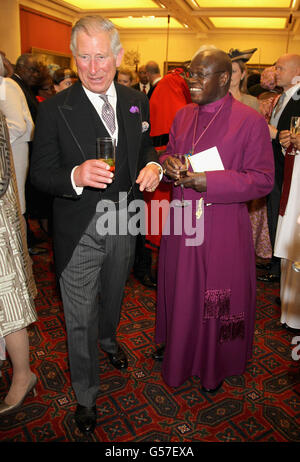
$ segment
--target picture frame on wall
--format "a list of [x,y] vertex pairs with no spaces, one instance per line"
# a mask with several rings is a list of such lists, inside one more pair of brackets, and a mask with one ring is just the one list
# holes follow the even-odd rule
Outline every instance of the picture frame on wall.
[[71,63],[72,55],[70,54],[65,54],[54,51],[48,50],[32,47],[31,49],[31,53],[36,57],[38,61],[43,63],[44,65],[49,66],[54,65],[65,68],[69,68],[71,67]]
[[164,61],[164,76],[168,72],[176,68],[182,68],[186,67],[186,65],[191,61]]

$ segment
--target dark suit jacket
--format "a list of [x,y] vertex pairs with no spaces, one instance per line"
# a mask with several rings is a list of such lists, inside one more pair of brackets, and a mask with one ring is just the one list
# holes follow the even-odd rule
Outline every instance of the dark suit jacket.
[[[138,90],[139,92],[140,90],[141,92],[140,87],[139,83],[137,83],[133,85],[132,88]],[[152,85],[150,84],[149,92],[147,93],[149,93],[152,88]],[[147,95],[148,97],[148,94]]]
[[[72,86],[44,102],[40,103],[35,132],[31,174],[33,184],[39,189],[55,196],[53,209],[54,215],[54,244],[56,268],[59,274],[63,271],[82,235],[96,211],[97,202],[101,199],[101,190],[93,188],[85,187],[82,194],[78,196],[71,185],[71,172],[73,168],[88,159],[94,158],[96,138],[97,134],[96,123],[99,118],[93,106],[87,97],[79,81]],[[142,93],[122,85],[115,83],[117,95],[117,112],[122,119],[126,135],[130,180],[134,184],[140,170],[150,161],[157,161],[157,155],[149,136],[149,130],[142,132],[142,122],[149,122],[149,106],[147,97]],[[142,197],[135,183],[133,191],[135,197]],[[129,111],[133,106],[139,108],[138,112]]]
[[278,133],[276,139],[272,140],[272,144],[273,148],[275,164],[275,181],[281,188],[283,179],[284,163],[284,156],[282,153],[282,148],[279,142],[279,132],[283,130],[290,130],[290,121],[292,116],[300,116],[300,89],[296,94],[296,98],[291,98],[288,103],[285,107],[279,119],[277,127]]
[[156,87],[158,82],[154,85],[152,85],[148,93],[147,94],[148,99],[150,99]]
[[18,75],[14,74],[11,77],[21,88],[25,96],[33,121],[35,122],[37,114],[38,108],[38,102],[30,88]]

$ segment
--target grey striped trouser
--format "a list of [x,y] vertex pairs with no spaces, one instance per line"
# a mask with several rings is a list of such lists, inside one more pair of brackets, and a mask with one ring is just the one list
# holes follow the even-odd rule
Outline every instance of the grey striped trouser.
[[95,404],[99,386],[99,364],[97,343],[99,339],[101,348],[106,352],[113,353],[117,351],[116,331],[118,326],[125,285],[133,263],[135,243],[135,237],[128,235],[121,236],[111,235],[99,235],[96,229],[96,224],[99,214],[95,214],[75,249],[71,258],[60,279],[60,284],[67,330],[69,360],[72,384],[78,403],[89,408]]

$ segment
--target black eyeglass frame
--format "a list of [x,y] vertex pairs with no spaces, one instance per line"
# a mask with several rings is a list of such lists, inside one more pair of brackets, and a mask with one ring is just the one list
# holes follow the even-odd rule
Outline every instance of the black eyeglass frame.
[[186,79],[190,80],[192,79],[200,81],[208,80],[207,79],[209,76],[217,74],[227,72],[224,70],[212,72],[211,72],[204,74],[201,72],[191,72],[189,68],[186,68],[185,73],[185,75]]

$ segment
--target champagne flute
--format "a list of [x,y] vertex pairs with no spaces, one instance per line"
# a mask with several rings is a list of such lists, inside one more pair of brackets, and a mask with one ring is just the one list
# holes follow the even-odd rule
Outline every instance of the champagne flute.
[[[179,173],[180,178],[182,178],[186,176],[188,170],[189,164],[189,160],[187,155],[185,154],[176,154],[172,156],[176,158],[181,162],[180,172]],[[184,186],[185,185],[181,184],[181,200],[179,203],[175,203],[174,205],[183,207],[188,205],[189,204],[188,202],[184,200]]]
[[110,171],[114,172],[115,170],[115,139],[110,137],[101,137],[96,139],[96,158],[105,162],[110,166]]
[[300,261],[294,261],[292,265],[293,270],[297,272],[300,272]]
[[[292,116],[291,118],[290,125],[290,133],[293,135],[297,135],[299,132],[300,134],[300,117],[296,116]],[[294,146],[293,148],[289,154],[292,155],[296,155],[296,150]]]

